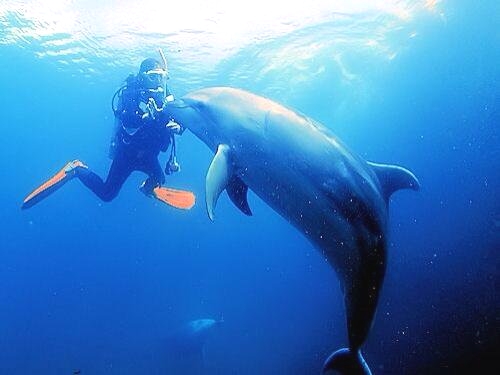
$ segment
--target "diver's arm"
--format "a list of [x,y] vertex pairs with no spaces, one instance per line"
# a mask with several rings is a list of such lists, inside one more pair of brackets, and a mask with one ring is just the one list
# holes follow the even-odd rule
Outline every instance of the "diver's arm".
[[174,121],[176,120],[172,119],[169,119],[168,124],[167,122],[166,126],[170,132],[174,135],[174,134],[181,135],[184,130],[181,126],[181,125]]
[[164,114],[168,120],[167,126],[172,130],[174,134],[182,135],[186,129],[183,125],[176,121],[171,109],[176,108],[183,104],[182,100],[176,99],[173,96],[167,89],[167,94],[170,94],[167,97],[166,102],[163,108]]

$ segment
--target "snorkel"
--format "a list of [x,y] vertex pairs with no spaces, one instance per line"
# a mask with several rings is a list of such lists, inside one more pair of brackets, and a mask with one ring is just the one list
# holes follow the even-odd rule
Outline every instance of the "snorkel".
[[[175,137],[172,133],[171,138],[172,144],[170,156],[166,166],[165,173],[168,175],[180,171],[180,165],[177,161],[176,156],[176,146]],[[158,48],[158,52],[160,56],[163,63],[163,68],[166,74],[166,79],[169,80],[167,61],[163,52],[161,48]],[[167,103],[174,101],[174,95],[170,94],[164,98]]]
[[163,64],[163,68],[166,74],[166,79],[169,79],[168,72],[167,61],[165,56],[161,48],[158,48],[158,53],[159,53]]
[[[163,64],[163,68],[165,72],[167,81],[169,79],[169,75],[167,61],[165,56],[161,48],[158,48],[158,53],[159,53]],[[174,96],[171,94],[170,94],[164,98],[166,102],[171,102],[174,100]]]

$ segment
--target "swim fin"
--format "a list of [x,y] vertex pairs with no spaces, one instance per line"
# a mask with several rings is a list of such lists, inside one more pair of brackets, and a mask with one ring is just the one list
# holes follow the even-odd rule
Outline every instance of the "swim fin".
[[85,164],[78,160],[73,161],[69,162],[60,170],[56,174],[46,181],[27,196],[24,200],[21,208],[26,209],[31,207],[45,198],[50,195],[61,187],[68,181],[72,179],[75,175],[75,170],[77,167],[88,168]]
[[194,206],[195,202],[195,196],[193,192],[188,191],[173,189],[165,187],[157,187],[153,189],[153,196],[157,199],[176,208],[189,210]]

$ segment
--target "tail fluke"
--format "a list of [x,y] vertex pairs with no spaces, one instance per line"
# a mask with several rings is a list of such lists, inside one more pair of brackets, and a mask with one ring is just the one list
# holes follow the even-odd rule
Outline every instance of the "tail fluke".
[[195,203],[195,196],[193,192],[188,191],[173,189],[165,187],[156,187],[153,191],[154,197],[159,200],[176,208],[183,209],[187,210],[192,208]]
[[31,207],[45,198],[50,195],[61,187],[68,181],[74,177],[76,168],[88,168],[85,164],[78,160],[73,161],[68,163],[60,170],[53,176],[46,181],[27,196],[24,200],[22,205],[22,209],[26,209]]
[[367,364],[361,354],[359,350],[355,352],[347,348],[343,348],[331,354],[325,362],[323,368],[323,373],[334,371],[343,375],[371,375],[371,372]]

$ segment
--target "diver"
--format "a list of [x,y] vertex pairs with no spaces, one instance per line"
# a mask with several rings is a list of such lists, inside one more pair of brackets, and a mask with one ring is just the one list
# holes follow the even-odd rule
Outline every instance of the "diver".
[[[153,58],[147,58],[141,64],[138,73],[129,75],[124,85],[117,90],[112,99],[112,107],[115,118],[115,128],[110,147],[109,157],[113,160],[105,182],[86,165],[78,159],[66,164],[59,172],[27,196],[21,208],[29,208],[59,188],[68,181],[76,177],[102,200],[108,202],[117,196],[123,184],[133,171],[143,171],[148,177],[139,188],[145,195],[154,197],[163,202],[178,208],[189,209],[194,205],[195,197],[192,192],[162,187],[165,182],[165,174],[169,175],[180,170],[176,157],[175,135],[183,134],[184,129],[169,116],[166,108],[174,99],[167,86],[168,74],[166,60],[160,48],[161,62]],[[169,145],[171,150],[169,159],[163,172],[158,159],[159,153],[168,151]]]

